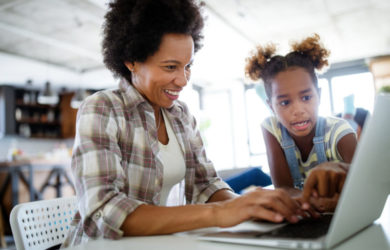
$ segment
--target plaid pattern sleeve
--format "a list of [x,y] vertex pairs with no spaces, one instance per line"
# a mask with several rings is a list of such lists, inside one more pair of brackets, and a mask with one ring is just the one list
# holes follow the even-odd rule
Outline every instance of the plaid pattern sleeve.
[[102,94],[98,94],[87,100],[79,110],[77,122],[77,132],[72,161],[72,168],[76,182],[76,188],[79,201],[79,211],[83,221],[84,232],[91,237],[97,237],[101,236],[114,239],[119,238],[122,234],[120,227],[127,215],[143,202],[138,200],[129,198],[125,189],[127,177],[122,164],[122,152],[119,146],[118,135],[122,133],[119,131],[121,119],[121,115],[115,108],[114,104],[102,97]]

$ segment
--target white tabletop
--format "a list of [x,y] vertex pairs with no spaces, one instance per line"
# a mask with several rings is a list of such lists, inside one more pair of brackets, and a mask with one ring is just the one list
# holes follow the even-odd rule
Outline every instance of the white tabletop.
[[[245,250],[256,249],[264,249],[275,250],[275,248],[260,247],[258,246],[242,245],[204,241],[197,239],[197,234],[207,231],[208,232],[214,230],[212,228],[171,235],[161,236],[133,237],[125,237],[119,240],[105,240],[101,239],[97,240],[93,240],[87,243],[75,247],[70,249],[79,250],[83,249],[90,250],[104,250],[125,249],[148,250],[152,249],[167,250],[181,249],[188,250],[222,250],[241,249]],[[390,249],[390,195],[389,197],[381,217],[374,224],[340,244],[334,249],[339,250],[354,250],[379,249],[383,250]]]

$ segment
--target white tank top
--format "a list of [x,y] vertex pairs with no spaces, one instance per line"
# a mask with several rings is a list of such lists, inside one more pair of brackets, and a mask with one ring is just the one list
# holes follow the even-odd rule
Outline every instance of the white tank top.
[[185,162],[184,155],[175,135],[172,129],[170,122],[166,116],[164,109],[163,111],[163,115],[168,136],[169,140],[167,146],[159,142],[160,156],[160,160],[162,161],[163,169],[163,182],[160,199],[160,205],[164,206],[167,205],[167,200],[170,192],[173,186],[183,180],[185,176]]

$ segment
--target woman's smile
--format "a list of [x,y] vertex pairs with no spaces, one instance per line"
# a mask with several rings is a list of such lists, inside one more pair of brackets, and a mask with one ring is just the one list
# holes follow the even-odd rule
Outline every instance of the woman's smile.
[[171,100],[173,101],[179,98],[180,91],[176,90],[172,90],[164,89],[164,92],[167,97]]

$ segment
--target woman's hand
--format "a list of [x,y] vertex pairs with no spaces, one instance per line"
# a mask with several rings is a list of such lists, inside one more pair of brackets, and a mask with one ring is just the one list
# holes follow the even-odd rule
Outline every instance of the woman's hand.
[[216,221],[215,224],[220,227],[228,227],[233,226],[250,219],[257,219],[266,220],[277,223],[281,222],[285,219],[293,223],[298,221],[298,215],[303,216],[304,212],[300,207],[299,203],[292,199],[287,192],[281,189],[271,190],[256,188],[256,189],[239,197],[221,202],[211,203],[214,207],[214,217]]

